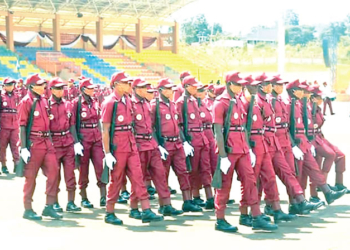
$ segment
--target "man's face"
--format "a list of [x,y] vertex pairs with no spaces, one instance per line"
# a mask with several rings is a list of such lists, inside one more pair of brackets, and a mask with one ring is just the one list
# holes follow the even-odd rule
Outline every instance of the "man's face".
[[167,98],[171,100],[173,99],[173,94],[174,90],[173,92],[172,88],[163,88],[161,91],[162,94]]
[[22,82],[17,82],[17,87],[20,88],[24,85],[23,84]]
[[242,85],[236,84],[230,84],[229,87],[232,92],[236,95],[240,93],[241,93],[242,89]]
[[152,101],[150,100],[154,99],[154,92],[146,92],[146,94],[145,98],[149,101]]
[[303,97],[304,93],[305,92],[301,89],[295,89],[293,92],[293,93],[295,96],[296,97],[299,99],[301,99]]
[[146,86],[140,87],[136,87],[135,89],[135,93],[139,96],[143,98],[146,98],[147,92],[147,84]]
[[131,83],[129,82],[115,82],[114,89],[114,90],[122,93],[122,95],[127,94],[127,95],[132,93]]
[[196,95],[194,96],[197,98],[201,99],[201,100],[205,98],[206,94],[206,92],[205,91],[199,92],[197,91]]
[[42,84],[40,85],[34,85],[32,86],[32,90],[37,94],[41,96],[45,93],[45,90],[46,84]]
[[83,92],[87,95],[91,97],[95,96],[94,95],[94,88],[84,88]]
[[272,92],[272,84],[270,83],[264,83],[261,87],[261,89],[264,93],[269,94]]
[[195,96],[197,92],[197,87],[195,86],[190,85],[186,87],[186,89],[189,93],[190,95]]
[[212,98],[216,98],[216,95],[211,91],[209,91],[207,92],[209,97]]
[[283,93],[283,85],[281,84],[276,84],[273,86],[273,90],[279,95]]
[[51,88],[51,92],[54,96],[58,98],[62,98],[64,94],[64,87],[62,86],[60,87],[55,87]]
[[74,83],[74,82],[69,81],[68,83],[68,87],[71,87],[69,88],[73,87]]
[[6,92],[12,92],[14,88],[14,83],[9,83],[11,84],[5,84],[4,87],[3,87]]

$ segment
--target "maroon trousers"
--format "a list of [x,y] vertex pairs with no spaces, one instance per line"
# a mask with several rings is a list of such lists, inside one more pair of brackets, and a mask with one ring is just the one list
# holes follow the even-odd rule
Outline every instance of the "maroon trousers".
[[[75,167],[75,157],[74,148],[72,144],[71,146],[63,147],[59,147],[55,148],[58,166],[60,169],[62,164],[63,165],[63,169],[65,182],[66,184],[66,188],[68,192],[68,201],[74,201],[75,196],[76,184],[76,180],[74,171]],[[58,186],[58,192],[60,191],[59,187],[61,179],[61,172],[59,169],[57,188]]]
[[89,142],[83,141],[82,144],[84,148],[83,153],[85,154],[81,157],[79,171],[80,172],[79,179],[79,185],[80,189],[86,189],[88,185],[89,181],[89,168],[90,158],[92,162],[95,170],[95,172],[97,181],[97,186],[100,187],[106,186],[107,185],[101,182],[101,177],[103,170],[103,162],[104,154],[102,144],[102,140],[94,142]]
[[[143,181],[146,182],[146,174],[149,173],[152,179],[160,199],[166,199],[170,202],[170,193],[167,184],[166,175],[160,155],[159,149],[154,149],[152,150],[139,152],[139,155],[141,166]],[[132,192],[130,198],[130,202],[131,206],[138,204],[138,200],[135,192],[133,192],[134,189],[132,185]]]
[[32,208],[32,199],[34,192],[36,184],[36,178],[40,167],[47,178],[46,185],[46,204],[53,204],[55,201],[57,193],[57,187],[58,178],[59,166],[58,168],[54,147],[50,146],[49,148],[45,149],[39,149],[31,148],[31,156],[29,162],[25,165],[24,172],[25,182],[23,192],[24,190],[24,208],[27,210]]
[[209,145],[205,145],[200,147],[196,146],[194,148],[194,156],[190,157],[191,167],[192,165],[192,170],[190,173],[190,178],[191,188],[199,190],[202,186],[206,187],[210,187],[212,179],[209,150]]
[[14,163],[15,163],[19,162],[19,152],[18,148],[19,136],[19,130],[17,129],[1,129],[0,132],[0,162],[2,162],[6,163],[6,150],[8,145],[9,145],[12,153]]
[[165,166],[167,181],[169,176],[170,170],[170,166],[171,166],[177,177],[179,182],[180,188],[183,192],[184,191],[190,190],[191,187],[190,182],[190,177],[188,171],[187,173],[186,164],[186,157],[183,148],[179,148],[181,149],[173,150],[168,150],[169,155],[168,155],[166,160],[163,163],[164,168]]
[[108,188],[107,198],[107,202],[106,211],[110,213],[114,212],[114,206],[119,196],[119,194],[126,174],[131,182],[132,187],[132,191],[131,195],[133,198],[133,200],[140,200],[141,202],[142,209],[146,209],[150,208],[149,197],[147,190],[144,183],[142,172],[140,159],[137,151],[133,152],[115,152],[114,155],[117,161],[110,175],[110,184]]
[[217,165],[218,158],[218,154],[216,154],[216,142],[214,138],[212,139],[208,139],[209,141],[209,156],[210,160],[211,174],[213,176],[215,172]]
[[231,163],[231,167],[226,175],[222,173],[222,189],[216,189],[215,202],[215,207],[216,217],[219,219],[224,219],[225,215],[226,204],[229,198],[232,182],[234,170],[236,171],[241,182],[242,196],[241,202],[241,206],[255,206],[259,204],[258,199],[258,193],[256,184],[256,180],[253,169],[251,166],[251,162],[249,154],[229,154],[228,157]]

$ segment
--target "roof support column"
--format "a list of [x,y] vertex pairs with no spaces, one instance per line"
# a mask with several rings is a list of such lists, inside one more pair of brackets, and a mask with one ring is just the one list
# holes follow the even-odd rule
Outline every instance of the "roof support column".
[[55,14],[55,18],[53,20],[52,18],[53,24],[53,43],[54,51],[60,52],[61,50],[61,44],[60,27],[60,18],[59,14]]
[[96,48],[98,52],[103,52],[103,19],[100,17],[98,21],[96,23]]
[[173,29],[172,38],[173,42],[172,51],[174,54],[178,54],[179,52],[179,27],[178,22],[175,22],[175,26],[174,24]]
[[138,19],[138,23],[136,23],[136,30],[135,28],[136,34],[136,51],[137,53],[141,53],[143,48],[143,44],[142,31],[142,23],[141,19]]
[[13,32],[14,28],[13,21],[13,13],[12,15],[9,11],[8,14],[6,17],[6,44],[8,49],[12,51],[14,51],[14,43]]

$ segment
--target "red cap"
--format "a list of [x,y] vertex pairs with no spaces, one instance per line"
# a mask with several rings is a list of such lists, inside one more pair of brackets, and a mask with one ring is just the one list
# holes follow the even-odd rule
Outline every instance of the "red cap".
[[320,86],[318,84],[310,86],[310,92],[312,92],[312,94],[321,96],[322,95],[322,91],[320,90]]
[[297,80],[299,79],[295,80],[291,82],[290,82],[286,85],[286,89],[299,88],[301,88],[299,80]]
[[72,78],[71,78],[67,81],[69,82],[73,82],[74,84],[75,80]]
[[267,81],[265,80],[268,79],[268,78],[265,73],[261,73],[263,74],[257,76],[255,79],[255,80],[263,82]]
[[200,84],[196,79],[194,76],[186,76],[183,80],[182,84],[184,85],[182,86],[189,85],[197,87],[201,85]]
[[216,86],[214,92],[215,95],[218,96],[220,95],[225,91],[226,87],[227,86],[221,85],[220,86]]
[[204,90],[208,88],[208,85],[205,85],[201,83],[199,83],[198,87],[197,85],[197,90]]
[[244,78],[245,81],[246,79],[247,83],[246,85],[253,86],[259,85],[261,82],[262,81],[257,81],[252,78],[252,75],[249,76]]
[[304,81],[300,83],[299,87],[307,91],[311,91],[309,90],[310,88],[308,87],[310,87],[307,83],[307,81]]
[[23,83],[23,79],[21,78],[17,81]]
[[8,77],[9,78],[5,78],[3,82],[3,84],[17,83],[16,82],[16,80],[12,78]]
[[58,77],[56,77],[52,79],[49,82],[49,86],[50,88],[55,87],[59,87],[66,86],[67,84],[63,82],[64,81],[60,78]]
[[283,79],[279,76],[281,75],[277,75],[273,77],[275,78],[273,82],[273,83],[278,84],[286,84],[289,82],[285,80],[281,80]]
[[144,80],[145,79],[139,78],[135,78],[134,80],[133,78],[132,86],[133,88],[138,87],[142,87],[148,85],[152,85]]
[[215,90],[215,88],[213,84],[209,84],[211,85],[208,85],[207,90],[210,91],[214,92]]
[[147,86],[147,91],[148,93],[152,93],[157,92],[157,89],[153,88],[154,87],[150,84],[148,85]]
[[190,72],[186,71],[182,72],[180,75],[180,79],[184,79],[186,77],[191,75]]
[[247,81],[240,78],[239,75],[240,72],[235,71],[231,71],[226,74],[225,81],[226,83],[230,82],[234,82],[235,83],[240,84],[242,85],[247,83]]
[[110,83],[110,87],[113,87],[115,82],[125,82],[130,81],[133,79],[131,78],[123,71],[121,72],[117,72],[112,75]]
[[83,75],[82,74],[79,78],[78,76],[78,80],[82,80],[87,78]]
[[34,75],[30,75],[26,80],[26,84],[27,86],[32,85],[41,85],[47,82],[45,81],[47,80],[42,79],[39,75],[40,74],[32,74]]
[[85,88],[94,89],[95,87],[95,85],[93,84],[91,79],[90,78],[86,78],[81,80],[80,79],[79,85],[79,89],[81,90],[84,86]]
[[276,78],[275,76],[267,76],[267,78],[263,81],[266,82],[271,82],[271,83],[275,82]]
[[162,78],[164,79],[160,79],[158,82],[157,88],[159,89],[160,88],[172,88],[176,86],[177,85],[173,84],[169,78]]

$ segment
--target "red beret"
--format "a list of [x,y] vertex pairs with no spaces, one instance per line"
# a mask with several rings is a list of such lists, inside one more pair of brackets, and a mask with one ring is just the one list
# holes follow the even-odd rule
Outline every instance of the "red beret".
[[84,78],[86,79],[82,79],[79,83],[79,87],[80,91],[84,86],[85,88],[94,89],[95,87],[95,85],[93,84],[91,79],[89,78]]
[[82,80],[87,78],[83,75],[82,74],[79,78],[78,76],[78,80]]
[[186,76],[183,80],[182,84],[184,85],[182,86],[189,85],[197,87],[201,85],[199,83],[194,76]]
[[269,79],[268,78],[265,73],[261,73],[263,74],[257,76],[255,79],[255,80],[263,82],[267,80],[265,79]]
[[138,87],[146,86],[147,85],[151,85],[151,84],[146,82],[144,79],[140,78],[135,78],[134,80],[133,78],[132,86],[133,88]]
[[299,79],[295,80],[291,82],[290,82],[286,85],[286,89],[299,88],[301,88],[299,80],[297,80]]
[[184,79],[186,77],[191,75],[190,72],[186,71],[182,72],[180,75],[180,79]]
[[8,77],[9,78],[5,78],[3,82],[3,84],[17,83],[16,82],[16,80],[12,78]]
[[299,87],[307,91],[310,91],[310,87],[307,83],[307,81],[304,81],[300,83]]
[[115,82],[125,82],[130,81],[133,79],[131,78],[124,72],[117,72],[112,75],[110,83],[110,87],[113,87]]
[[176,86],[177,85],[173,84],[169,78],[162,78],[164,79],[160,79],[158,82],[157,88],[159,89],[160,88],[172,88]]
[[23,79],[21,78],[17,81],[23,83]]
[[261,82],[262,81],[257,81],[252,78],[252,75],[249,76],[244,78],[245,81],[246,79],[247,83],[246,85],[255,86],[260,84]]
[[40,74],[32,74],[34,75],[30,75],[26,80],[26,84],[27,86],[32,85],[41,85],[47,82],[45,81],[47,80],[42,79],[39,75]]
[[222,85],[218,86],[216,86],[214,92],[215,95],[218,96],[222,94],[226,89],[226,86]]
[[49,86],[50,88],[55,87],[59,87],[66,86],[67,84],[63,82],[64,81],[60,78],[58,77],[56,77],[52,79],[49,82]]
[[231,71],[226,74],[225,81],[227,83],[232,82],[243,85],[243,84],[247,83],[247,81],[240,78],[239,75],[240,72],[235,71]]

